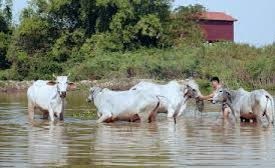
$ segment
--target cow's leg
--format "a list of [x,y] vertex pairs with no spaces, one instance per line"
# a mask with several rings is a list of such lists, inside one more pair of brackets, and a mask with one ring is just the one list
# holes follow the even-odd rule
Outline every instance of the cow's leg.
[[177,115],[178,118],[183,112],[186,108],[186,103],[182,104]]
[[156,115],[154,114],[155,115],[150,115],[148,118],[148,123],[150,123],[156,121]]
[[35,108],[32,102],[30,101],[28,101],[28,115],[30,120],[33,120],[34,118],[34,108]]
[[[248,113],[250,114],[249,122],[252,122],[250,121],[254,122],[258,122],[257,118],[258,118],[256,114],[255,116],[255,114],[251,112],[252,113]],[[260,120],[261,120],[261,119],[260,118]]]
[[112,117],[113,119],[113,121],[111,122],[120,121],[134,122],[140,119],[138,115],[139,114],[134,114],[128,113],[130,114],[126,114],[115,116],[117,117]]
[[62,121],[64,120],[64,112],[61,112],[59,115],[59,120]]
[[128,113],[130,114],[121,115],[115,116],[117,117],[112,117],[112,122],[119,121],[135,122],[136,122],[141,120],[138,114],[134,114]]
[[102,114],[98,112],[97,111],[97,116],[100,117],[102,116]]
[[269,125],[271,123],[271,119],[270,118],[267,114],[265,115]]
[[136,122],[141,120],[138,114],[134,114],[134,115],[130,117],[130,122]]
[[257,122],[257,118],[253,118],[252,121],[252,122],[256,123]]
[[175,110],[169,105],[167,109],[168,112],[167,116],[168,118],[172,118],[174,116]]
[[151,112],[148,117],[148,123],[150,123],[154,121],[156,121],[156,114],[153,112]]
[[241,118],[241,114],[240,111],[236,110],[235,113],[235,118],[236,122],[241,121],[240,119],[241,119],[240,116]]
[[48,119],[49,115],[49,112],[46,110],[44,110],[42,111],[43,115],[41,119]]
[[64,112],[65,104],[63,103],[65,103],[63,98],[60,100],[62,101],[61,104],[61,110],[58,117],[59,117],[59,120],[62,121],[64,120]]
[[97,123],[101,123],[104,122],[109,119],[113,117],[112,116],[111,114],[102,113],[101,117],[97,120]]
[[261,124],[262,122],[262,117],[263,113],[262,113],[263,111],[261,105],[261,103],[257,101],[256,102],[252,107],[251,106],[248,113],[246,114],[249,114],[249,118],[252,120],[254,121],[252,122],[257,122]]
[[51,122],[52,121],[54,121],[54,112],[52,108],[51,107],[47,108],[49,109],[49,114]]
[[223,112],[223,117],[226,118],[228,118],[231,111],[232,110],[228,107],[224,107],[223,110],[222,114]]
[[255,121],[257,117],[254,113],[250,112],[248,113],[242,113],[240,116],[241,121],[246,122],[250,122],[252,119],[253,123]]
[[110,117],[108,118],[103,122],[109,123],[113,123],[112,122],[116,121],[116,118]]
[[261,116],[258,116],[251,112],[249,112],[246,120],[249,122],[252,122],[250,121],[255,122],[260,122],[261,124]]
[[258,114],[263,117],[266,117],[268,124],[268,125],[272,123],[273,117],[272,101],[271,103],[272,100],[268,97],[270,96],[265,96],[261,98],[260,99],[259,103],[256,109],[257,113]]
[[240,117],[240,121],[243,122],[250,122],[250,119],[248,119],[244,117]]
[[148,122],[150,123],[154,121],[156,121],[156,116],[158,111],[159,105],[160,107],[160,102],[158,102],[156,106],[150,113],[148,118]]

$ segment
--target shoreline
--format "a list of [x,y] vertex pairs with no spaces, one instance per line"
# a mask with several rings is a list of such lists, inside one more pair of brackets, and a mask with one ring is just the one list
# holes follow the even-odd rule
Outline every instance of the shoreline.
[[[92,86],[98,86],[103,88],[107,88],[113,90],[127,90],[131,88],[133,86],[142,81],[154,82],[161,83],[165,83],[169,81],[167,80],[146,79],[142,78],[116,78],[114,79],[91,80],[84,80],[73,82],[76,83],[77,87],[75,90],[87,90]],[[26,91],[31,85],[34,81],[35,80],[28,81],[24,81],[4,80],[0,80],[0,93],[18,93]],[[275,93],[275,89],[273,85],[271,86],[273,87],[264,87],[250,88],[246,88],[247,91],[261,88],[272,92]],[[200,90],[203,92],[206,91],[207,93],[207,88],[204,86],[200,86]],[[180,81],[183,79],[175,79],[174,80]],[[198,82],[197,80],[198,84],[200,84],[199,80]],[[200,83],[203,85],[205,84]]]
[[[77,89],[75,90],[81,90],[88,89],[92,86],[97,86],[114,90],[127,90],[133,86],[141,81],[156,81],[158,80],[148,79],[128,78],[123,78],[119,79],[115,79],[105,80],[107,79],[101,80],[84,80],[75,82],[77,86]],[[6,81],[0,81],[0,93],[14,93],[26,91],[32,84],[35,81],[17,81],[10,80]],[[157,81],[160,82],[166,82],[164,81]]]

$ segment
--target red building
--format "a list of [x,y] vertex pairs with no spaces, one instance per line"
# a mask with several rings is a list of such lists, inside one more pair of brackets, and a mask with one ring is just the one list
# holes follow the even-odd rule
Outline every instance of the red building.
[[222,12],[205,12],[203,13],[202,13],[199,19],[199,23],[205,36],[205,38],[208,42],[223,41],[234,41],[234,22],[237,21],[237,20],[233,18],[233,17]]

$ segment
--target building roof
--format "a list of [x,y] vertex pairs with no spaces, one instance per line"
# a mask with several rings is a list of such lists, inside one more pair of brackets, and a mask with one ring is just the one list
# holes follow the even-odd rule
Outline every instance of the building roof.
[[237,21],[237,19],[236,19],[231,16],[226,14],[227,13],[221,12],[203,12],[199,18],[202,20],[211,20],[226,21]]

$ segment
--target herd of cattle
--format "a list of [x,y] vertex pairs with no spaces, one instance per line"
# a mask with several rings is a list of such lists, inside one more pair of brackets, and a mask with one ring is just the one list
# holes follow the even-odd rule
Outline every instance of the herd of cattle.
[[[176,123],[176,118],[182,114],[186,108],[187,102],[188,100],[193,99],[200,102],[201,93],[198,85],[192,78],[180,81],[171,81],[166,84],[160,84],[142,81],[128,90],[124,91],[114,91],[106,88],[92,87],[89,94],[88,101],[93,102],[97,109],[98,123],[104,122],[125,121],[133,122],[139,120],[140,120],[140,113],[145,113],[148,117],[148,122],[155,121],[157,113],[162,112],[167,112],[167,118],[173,118]],[[230,90],[226,88],[221,88],[216,90],[212,99],[212,103],[221,103],[226,104],[230,107],[232,115],[238,120],[241,118],[247,118],[244,116],[254,116],[256,121],[261,122],[263,118],[267,119],[268,123],[273,123],[274,119],[274,102],[272,96],[266,91],[262,89],[249,92],[243,89],[235,90]],[[66,96],[66,92],[71,89],[75,89],[76,85],[72,82],[68,82],[68,76],[57,76],[55,81],[51,81],[37,80],[29,87],[27,92],[28,102],[28,109],[29,119],[34,120],[34,112],[36,108],[40,109],[43,113],[43,118],[47,119],[49,115],[52,122],[56,117],[63,121],[64,111],[64,100]]]

